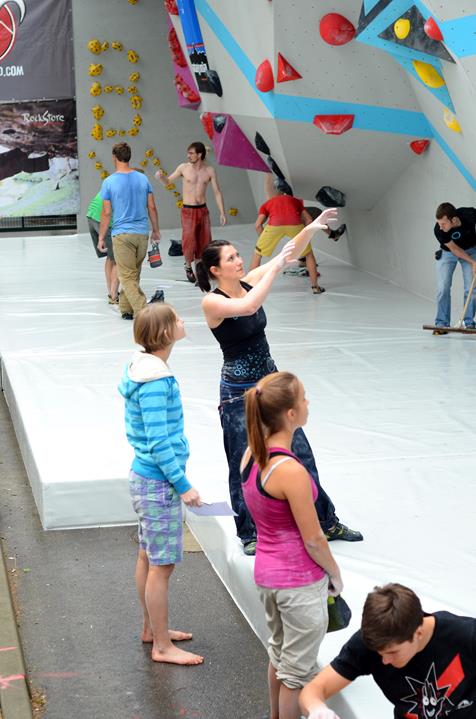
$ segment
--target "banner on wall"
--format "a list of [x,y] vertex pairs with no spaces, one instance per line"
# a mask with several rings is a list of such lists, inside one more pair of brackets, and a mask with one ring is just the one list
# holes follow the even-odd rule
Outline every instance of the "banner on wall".
[[0,104],[0,217],[10,217],[76,214],[79,210],[79,187],[76,112],[76,103],[73,99],[7,103]]
[[74,97],[72,18],[71,0],[0,0],[0,102],[50,98]]
[[220,79],[217,72],[209,68],[208,60],[195,6],[195,0],[177,0],[177,5],[191,65],[200,91],[206,93],[212,93],[221,97],[223,93]]

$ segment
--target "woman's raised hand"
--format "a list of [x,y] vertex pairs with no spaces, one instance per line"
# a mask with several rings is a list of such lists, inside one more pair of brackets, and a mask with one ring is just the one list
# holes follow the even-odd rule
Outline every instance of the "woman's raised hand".
[[311,227],[315,230],[323,230],[328,228],[328,222],[338,220],[337,208],[330,208],[323,211],[308,227]]
[[289,240],[284,246],[279,254],[276,258],[276,266],[278,270],[282,270],[285,267],[292,263],[296,261],[292,256],[295,249],[295,244],[294,240]]

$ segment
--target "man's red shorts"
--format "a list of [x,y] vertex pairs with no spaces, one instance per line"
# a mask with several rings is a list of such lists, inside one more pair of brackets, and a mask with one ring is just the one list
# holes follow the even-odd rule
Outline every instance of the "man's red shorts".
[[195,259],[200,259],[205,248],[211,241],[211,233],[209,213],[206,204],[196,206],[184,205],[181,211],[182,233],[182,249],[185,260],[189,265]]

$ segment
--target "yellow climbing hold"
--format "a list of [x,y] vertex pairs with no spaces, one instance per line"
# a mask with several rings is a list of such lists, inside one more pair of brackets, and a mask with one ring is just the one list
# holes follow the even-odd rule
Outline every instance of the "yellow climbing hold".
[[145,151],[145,157],[150,158],[154,156],[154,152],[153,149],[150,148]]
[[92,96],[98,96],[100,95],[102,91],[102,87],[100,83],[98,82],[94,82],[91,86],[89,91]]
[[401,40],[405,39],[409,35],[411,28],[411,24],[409,19],[401,18],[394,23],[394,32],[397,38]]
[[91,110],[94,119],[99,120],[104,116],[105,112],[102,106],[98,105],[94,105]]
[[458,133],[462,132],[461,126],[456,118],[449,110],[445,109],[444,116],[444,121],[447,127],[454,132]]
[[96,155],[95,151],[90,151],[88,154],[88,158],[90,159],[94,159],[96,156]]
[[96,54],[100,54],[102,50],[101,42],[97,39],[93,39],[88,42],[88,48],[91,53]]
[[424,84],[431,88],[439,88],[446,84],[443,78],[433,65],[424,62],[413,60],[412,63],[415,70],[418,76]]

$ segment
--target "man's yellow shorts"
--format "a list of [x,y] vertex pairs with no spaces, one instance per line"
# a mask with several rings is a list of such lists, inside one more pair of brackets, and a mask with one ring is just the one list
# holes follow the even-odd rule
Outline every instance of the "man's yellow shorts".
[[[276,247],[281,240],[286,237],[292,239],[304,228],[304,225],[291,225],[271,226],[268,224],[260,235],[255,249],[258,254],[265,257],[271,256]],[[312,249],[310,244],[308,244],[301,254],[301,256],[306,256]]]

